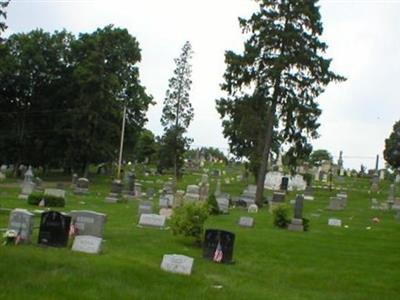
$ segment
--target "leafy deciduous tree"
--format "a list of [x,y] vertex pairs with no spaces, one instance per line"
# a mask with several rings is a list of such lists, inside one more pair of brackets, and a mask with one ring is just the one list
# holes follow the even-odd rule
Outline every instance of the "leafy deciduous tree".
[[400,121],[399,121],[394,124],[392,133],[390,135],[385,141],[385,144],[384,157],[388,164],[394,169],[399,169],[400,172]]

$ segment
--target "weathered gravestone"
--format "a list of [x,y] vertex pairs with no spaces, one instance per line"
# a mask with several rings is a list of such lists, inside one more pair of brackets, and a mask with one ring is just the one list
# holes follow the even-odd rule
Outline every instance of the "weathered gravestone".
[[55,211],[49,211],[41,214],[41,220],[39,232],[38,243],[43,245],[57,247],[66,247],[68,242],[70,226],[71,221],[71,217]]
[[341,227],[342,223],[343,222],[339,219],[331,218],[328,221],[328,225],[330,226]]
[[219,211],[225,214],[228,214],[229,212],[229,195],[227,194],[220,194],[216,199]]
[[162,208],[168,208],[173,207],[175,198],[176,197],[172,194],[161,194],[160,196],[159,203],[159,207]]
[[216,262],[227,263],[233,263],[233,253],[235,237],[234,233],[227,231],[215,229],[207,229],[205,233],[204,243],[203,248],[203,257],[207,259],[212,260]]
[[258,188],[254,185],[248,185],[248,186],[243,192],[240,196],[239,199],[240,202],[236,204],[240,205],[238,206],[244,206],[242,203],[245,203],[245,205],[246,208],[252,204],[255,204],[256,188]]
[[143,201],[139,204],[138,213],[139,217],[142,214],[152,214],[153,212],[153,206],[152,202],[148,201]]
[[24,199],[24,200],[28,199],[29,195],[33,193],[35,188],[35,184],[32,182],[25,182],[25,180],[22,186],[22,189],[21,194],[17,197],[20,199]]
[[281,203],[285,202],[285,198],[286,194],[281,192],[275,192],[273,193],[272,202],[275,203]]
[[0,181],[4,181],[6,179],[6,175],[2,172],[0,170]]
[[286,191],[288,190],[289,178],[285,176],[283,177],[282,177],[280,186],[280,190]]
[[163,228],[165,227],[166,217],[164,216],[159,215],[155,214],[141,214],[140,217],[139,224],[140,226],[153,227]]
[[161,208],[159,211],[159,215],[167,217],[166,218],[166,219],[170,219],[171,218],[173,214],[173,210],[170,208]]
[[334,197],[330,197],[330,201],[328,209],[331,210],[343,210],[344,208],[343,198]]
[[194,259],[190,257],[184,255],[180,255],[174,254],[170,255],[166,254],[163,258],[161,265],[161,269],[166,270],[164,271],[175,273],[187,275],[190,275],[192,271]]
[[134,191],[135,197],[141,197],[142,195],[142,184],[138,183],[135,183],[134,187]]
[[59,189],[55,189],[49,188],[44,190],[44,195],[46,195],[61,198],[65,199],[66,192],[64,191],[66,190]]
[[250,217],[240,217],[239,222],[239,226],[244,227],[253,227],[254,225],[254,218]]
[[88,235],[79,235],[74,238],[74,240],[72,248],[73,251],[83,252],[91,254],[97,254],[101,252],[102,248],[102,238],[97,237]]
[[187,186],[187,190],[185,196],[185,198],[184,196],[186,202],[196,202],[200,200],[200,187],[196,185],[189,185]]
[[34,225],[34,214],[33,214],[29,212],[25,209],[18,209],[18,208],[11,211],[9,219],[9,225],[8,229],[10,230],[14,230],[19,236],[20,242],[23,243],[30,243]]
[[85,195],[89,193],[89,180],[86,178],[79,178],[76,183],[76,186],[74,190],[74,193],[80,195]]
[[72,176],[71,185],[71,187],[75,188],[77,184],[78,178],[78,174],[74,173]]
[[297,195],[295,202],[294,217],[291,221],[292,222],[288,225],[288,229],[291,231],[304,231],[303,220],[302,211],[303,213],[303,203],[304,199],[302,195]]
[[106,196],[105,202],[110,203],[117,203],[119,199],[121,199],[122,192],[123,188],[123,185],[121,181],[119,180],[113,180],[112,182],[111,191],[107,197]]
[[107,220],[107,215],[102,213],[94,212],[96,211],[78,210],[74,210],[69,213],[72,218],[72,223],[75,229],[75,235],[84,235],[93,236],[97,237],[102,238],[105,224]]
[[249,205],[248,209],[248,213],[257,213],[258,211],[258,206],[256,204],[253,204]]

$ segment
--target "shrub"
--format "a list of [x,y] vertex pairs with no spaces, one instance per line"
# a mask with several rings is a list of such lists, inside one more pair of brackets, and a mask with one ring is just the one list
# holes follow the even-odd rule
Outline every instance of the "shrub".
[[50,195],[45,195],[42,193],[32,193],[32,194],[28,196],[28,204],[33,205],[39,205],[40,201],[44,199],[45,206],[52,207],[64,207],[65,205],[65,199],[61,197],[58,197]]
[[308,231],[310,226],[309,223],[310,225],[310,220],[306,218],[302,218],[303,222],[303,225],[304,231]]
[[28,201],[27,199],[28,204],[33,205],[37,205],[35,206],[39,205],[39,203],[43,198],[43,193],[33,193],[28,196]]
[[289,206],[283,204],[276,207],[273,211],[273,224],[278,227],[281,228],[287,228],[287,227],[290,222],[290,216],[289,218],[290,211],[290,207],[287,207]]
[[208,210],[211,215],[216,215],[220,214],[220,212],[216,198],[214,194],[210,194],[208,198],[207,205],[208,203]]
[[170,221],[171,228],[174,235],[181,235],[190,237],[194,237],[196,242],[200,244],[204,229],[204,223],[208,216],[207,204],[203,203],[185,203],[184,205],[173,209],[174,211]]

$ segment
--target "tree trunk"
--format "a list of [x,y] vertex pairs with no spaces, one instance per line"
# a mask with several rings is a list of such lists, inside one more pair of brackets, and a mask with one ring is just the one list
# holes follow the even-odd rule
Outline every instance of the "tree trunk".
[[275,111],[275,104],[268,107],[267,116],[267,126],[265,138],[263,152],[261,158],[260,166],[257,178],[256,200],[257,206],[262,206],[263,202],[264,185],[267,168],[268,160],[272,142],[272,134],[274,121],[273,118]]

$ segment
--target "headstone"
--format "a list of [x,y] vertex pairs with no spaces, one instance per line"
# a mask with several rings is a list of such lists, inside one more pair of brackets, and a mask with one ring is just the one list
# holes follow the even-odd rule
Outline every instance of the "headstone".
[[400,183],[400,174],[397,174],[395,178],[395,183]]
[[385,169],[384,171],[383,169],[379,171],[379,180],[381,180],[381,181],[385,179]]
[[254,219],[251,217],[240,217],[239,222],[239,226],[246,227],[253,227],[254,225]]
[[143,226],[154,227],[163,228],[165,227],[166,217],[164,216],[159,215],[155,214],[144,214],[144,213],[140,215],[139,225]]
[[101,252],[102,246],[102,238],[97,237],[88,235],[80,235],[75,237],[72,248],[73,251],[83,252],[91,254],[97,254]]
[[199,186],[195,185],[189,185],[188,184],[187,189],[185,196],[185,201],[188,202],[195,202],[200,200],[200,190]]
[[39,232],[38,243],[43,245],[57,247],[66,247],[68,242],[69,233],[71,220],[71,217],[60,213],[55,211],[48,211],[41,214],[41,220]]
[[331,210],[343,210],[344,208],[343,198],[334,197],[330,197],[330,201],[328,209]]
[[213,229],[207,229],[205,233],[204,243],[203,250],[203,257],[207,259],[212,260],[216,262],[229,263],[233,263],[233,253],[235,237],[234,233],[228,231]]
[[78,174],[74,173],[72,176],[71,185],[73,187],[75,187],[77,184],[78,178]]
[[84,195],[88,194],[89,190],[89,180],[86,178],[79,178],[77,181],[76,186],[74,190],[74,193],[78,195]]
[[273,193],[272,202],[277,203],[281,203],[285,202],[285,195],[287,194],[280,192],[275,192]]
[[45,195],[47,195],[56,197],[65,199],[65,194],[67,193],[63,190],[59,189],[55,189],[49,188],[50,189],[45,189],[44,194]]
[[26,182],[24,181],[22,188],[21,194],[20,194],[18,198],[21,199],[28,199],[29,195],[33,193],[35,188],[35,184],[32,182]]
[[6,172],[8,168],[7,169],[7,165],[3,164],[2,164],[0,168],[0,172],[5,173]]
[[104,226],[107,220],[107,215],[102,213],[94,212],[96,211],[78,210],[74,210],[69,213],[72,218],[72,223],[76,230],[75,229],[77,235],[88,235],[97,237],[102,238],[103,236]]
[[151,214],[153,213],[152,202],[148,201],[143,201],[139,204],[138,213],[139,217],[142,214]]
[[282,177],[280,186],[280,190],[286,191],[288,190],[289,178],[285,176],[283,177]]
[[328,225],[331,226],[341,227],[342,223],[343,222],[339,219],[330,218],[328,221]]
[[257,213],[258,211],[258,206],[256,204],[253,204],[249,205],[248,209],[248,213]]
[[6,175],[0,171],[0,181],[4,181],[6,179]]
[[217,181],[215,194],[214,194],[216,197],[220,195],[221,193],[221,181],[219,178]]
[[222,195],[222,194],[218,197],[216,197],[217,204],[220,212],[225,213],[225,214],[229,213],[229,199],[226,195]]
[[24,177],[24,182],[33,182],[34,178],[34,176],[33,171],[31,166],[29,166],[28,170],[25,172]]
[[166,270],[164,271],[175,273],[187,275],[191,275],[194,259],[190,257],[183,255],[179,255],[175,254],[169,255],[165,254],[163,258],[161,265],[161,269]]
[[266,175],[264,186],[266,189],[273,190],[279,190],[282,180],[283,175],[281,172],[275,171],[270,171],[272,172],[268,172]]
[[170,208],[161,208],[159,212],[159,215],[164,216],[165,216],[167,220],[171,218],[173,214],[173,210]]
[[[239,200],[241,203],[245,203],[245,207],[247,207],[252,204],[255,204],[256,190],[257,187],[254,185],[250,185],[243,191],[244,192],[240,195]],[[237,204],[240,205],[241,207],[241,204]]]
[[113,180],[112,182],[111,191],[107,197],[106,196],[105,202],[110,203],[116,203],[121,199],[123,187],[123,183],[119,180]]
[[288,224],[288,230],[293,231],[304,231],[303,220],[301,219],[294,218],[290,221],[292,222]]
[[30,243],[34,225],[34,214],[33,214],[29,212],[25,209],[17,209],[19,208],[15,209],[10,212],[9,225],[8,229],[10,230],[14,230],[20,237],[20,242],[25,243]]
[[134,187],[134,191],[135,197],[141,197],[142,195],[142,184],[138,183],[135,183]]
[[294,217],[291,221],[292,222],[288,225],[288,229],[292,231],[302,231],[304,230],[303,223],[303,219],[302,221],[303,215],[303,203],[304,199],[302,195],[297,195],[295,202]]

